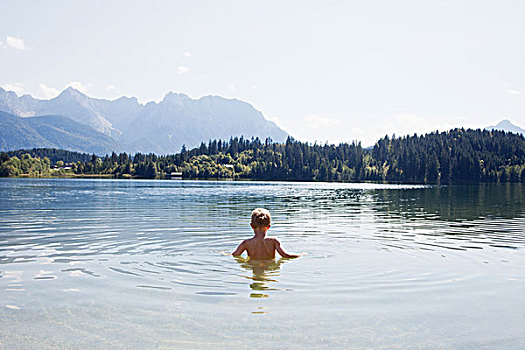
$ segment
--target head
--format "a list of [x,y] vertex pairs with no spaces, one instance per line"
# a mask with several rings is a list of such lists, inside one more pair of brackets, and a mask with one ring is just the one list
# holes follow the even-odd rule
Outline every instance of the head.
[[256,209],[252,211],[251,218],[251,226],[254,230],[255,231],[262,231],[266,232],[270,227],[271,225],[271,217],[270,212],[266,209],[260,208],[256,208]]

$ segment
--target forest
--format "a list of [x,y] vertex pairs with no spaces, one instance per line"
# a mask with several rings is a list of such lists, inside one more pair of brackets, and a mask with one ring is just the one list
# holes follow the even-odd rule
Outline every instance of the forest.
[[28,176],[33,177],[68,176],[75,177],[146,178],[169,178],[172,173],[182,173],[182,179],[238,179],[304,181],[338,181],[351,182],[374,181],[413,183],[488,182],[525,182],[525,137],[522,135],[492,130],[453,129],[449,131],[399,137],[394,135],[381,138],[371,149],[364,149],[360,143],[322,144],[301,142],[289,137],[285,143],[275,143],[268,139],[262,141],[258,139],[232,138],[228,140],[212,140],[188,151],[184,145],[179,153],[170,155],[161,155],[137,153],[133,155],[124,153],[101,156],[51,149],[38,149],[4,152],[0,154],[0,177]]

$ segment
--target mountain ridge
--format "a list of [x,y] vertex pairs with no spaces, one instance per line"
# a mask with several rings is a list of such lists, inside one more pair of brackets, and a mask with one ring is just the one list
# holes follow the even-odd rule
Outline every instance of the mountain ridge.
[[99,154],[111,153],[113,151],[120,151],[124,148],[111,138],[85,125],[63,116],[55,115],[51,115],[28,117],[25,118],[1,111],[0,112],[0,151],[7,151],[32,148],[36,145],[40,147],[53,148]]
[[514,124],[509,120],[508,119],[504,119],[494,126],[490,126],[485,128],[485,130],[499,130],[503,131],[516,133],[521,134],[525,136],[525,130],[518,126]]
[[[168,92],[160,102],[140,103],[136,97],[122,96],[114,100],[93,98],[69,86],[54,98],[47,100],[36,99],[29,95],[18,96],[16,93],[0,89],[0,110],[22,117],[30,117],[44,115],[61,115],[87,126],[110,137],[116,142],[122,145],[126,151],[163,154],[179,152],[183,144],[190,148],[212,139],[228,139],[232,137],[244,136],[245,138],[258,137],[263,140],[269,137],[276,141],[283,142],[289,135],[274,123],[264,118],[263,114],[248,103],[237,99],[228,99],[218,96],[210,95],[194,99],[183,93]],[[34,147],[41,147],[44,145],[35,144]]]

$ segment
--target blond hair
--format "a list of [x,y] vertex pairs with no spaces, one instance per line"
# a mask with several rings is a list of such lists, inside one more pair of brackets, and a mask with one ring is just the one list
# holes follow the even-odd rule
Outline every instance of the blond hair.
[[256,209],[252,211],[251,218],[251,225],[255,227],[266,227],[270,226],[271,221],[271,217],[270,213],[267,209],[261,208],[256,208]]

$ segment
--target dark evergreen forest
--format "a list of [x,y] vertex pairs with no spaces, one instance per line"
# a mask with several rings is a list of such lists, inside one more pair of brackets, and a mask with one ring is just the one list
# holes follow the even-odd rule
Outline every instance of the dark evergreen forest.
[[0,176],[91,176],[151,178],[167,178],[174,172],[182,172],[184,178],[193,179],[197,178],[208,179],[226,178],[264,180],[318,181],[382,181],[412,183],[485,182],[525,182],[525,136],[498,131],[454,129],[446,132],[436,132],[420,136],[390,137],[386,136],[378,141],[372,149],[363,149],[360,143],[343,143],[338,145],[305,143],[290,138],[283,144],[273,142],[269,139],[262,141],[258,139],[232,138],[228,140],[212,140],[188,151],[184,146],[179,154],[170,155],[112,153],[103,157],[52,149],[19,150],[0,154]]

